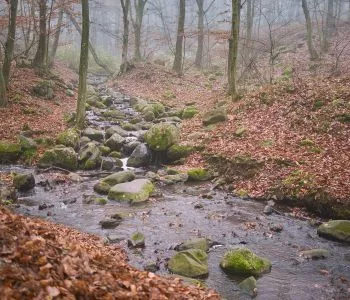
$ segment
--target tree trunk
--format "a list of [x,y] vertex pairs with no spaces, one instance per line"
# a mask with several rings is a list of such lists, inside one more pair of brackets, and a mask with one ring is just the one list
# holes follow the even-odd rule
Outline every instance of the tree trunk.
[[240,18],[241,0],[232,0],[232,18],[231,37],[229,43],[230,43],[229,58],[229,91],[232,96],[232,98],[234,101],[237,97],[237,66],[238,50],[239,36]]
[[173,65],[173,70],[176,72],[180,75],[182,74],[183,68],[183,45],[184,35],[185,15],[185,0],[180,0],[179,3],[179,11],[178,22],[177,37],[175,51],[175,57]]
[[4,78],[2,68],[3,70],[3,66],[0,63],[0,107],[4,107],[7,106],[7,99],[6,90],[6,86]]
[[[135,19],[134,21],[131,17],[132,21],[134,30],[135,39],[134,52],[134,60],[136,61],[140,61],[142,57],[141,52],[141,34],[144,11],[145,5],[148,0],[134,0],[135,12]],[[130,14],[132,18],[132,14],[130,10]]]
[[122,65],[121,63],[119,74],[123,74],[127,72],[128,66],[128,50],[129,30],[129,20],[128,15],[130,7],[130,0],[120,0],[121,2],[123,13],[123,34],[122,55]]
[[50,55],[50,59],[49,63],[51,66],[54,62],[59,42],[61,30],[63,19],[64,12],[62,8],[61,8],[59,12],[57,24],[56,33],[55,31],[54,39],[51,52]]
[[326,25],[323,31],[323,47],[322,47],[324,52],[327,52],[329,48],[329,44],[331,36],[335,29],[334,7],[334,3],[333,0],[328,0],[327,5],[327,10]]
[[204,0],[196,0],[198,8],[198,35],[197,50],[196,54],[195,65],[197,68],[201,68],[202,66],[203,51],[204,41]]
[[46,69],[47,44],[47,30],[46,17],[47,7],[46,0],[39,0],[39,12],[40,16],[39,29],[39,39],[37,51],[35,57],[33,61],[33,66],[38,68],[41,69]]
[[254,13],[253,4],[253,0],[247,0],[247,33],[246,35],[247,43],[248,45],[251,40],[252,36],[253,25]]
[[10,2],[9,19],[9,25],[7,39],[5,47],[5,53],[3,65],[2,69],[3,73],[3,79],[5,83],[5,87],[7,88],[9,83],[11,67],[12,57],[13,59],[14,45],[16,33],[16,20],[17,16],[18,0],[13,0]]
[[302,0],[302,6],[304,14],[306,20],[307,36],[307,43],[310,56],[311,60],[316,60],[319,58],[317,53],[313,45],[312,38],[312,25],[309,10],[307,4],[307,0]]
[[[109,75],[112,75],[113,73],[106,64],[105,64],[101,61],[100,60],[92,44],[89,39],[88,44],[88,46],[91,53],[97,65],[104,69]],[[78,23],[74,17],[68,9],[66,9],[65,12],[66,14],[69,18],[80,35],[82,35],[82,30]]]
[[77,105],[76,124],[77,129],[83,129],[84,125],[85,117],[86,113],[85,109],[86,101],[87,75],[88,67],[89,45],[89,27],[90,23],[89,16],[89,0],[82,0],[82,23],[81,44],[80,63],[79,72],[79,76],[78,99]]

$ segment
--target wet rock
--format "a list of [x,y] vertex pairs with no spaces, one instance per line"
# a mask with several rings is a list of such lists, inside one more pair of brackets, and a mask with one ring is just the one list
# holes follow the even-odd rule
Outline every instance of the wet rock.
[[153,184],[149,180],[145,179],[137,179],[130,182],[123,183],[115,185],[110,189],[108,195],[108,199],[114,200],[125,201],[132,203],[137,203],[147,201],[151,193],[153,192],[154,188]]
[[111,110],[111,109],[104,111],[102,114],[105,118],[110,119],[123,119],[125,118],[125,114],[122,112],[116,109]]
[[125,138],[118,134],[119,133],[115,133],[105,142],[105,146],[108,146],[111,150],[116,151],[120,151],[125,141]]
[[79,141],[79,146],[82,147],[83,147],[90,142],[91,142],[91,139],[86,136],[82,136]]
[[194,207],[196,209],[200,209],[204,208],[203,204],[201,203],[196,203]]
[[128,246],[132,248],[144,248],[145,246],[145,237],[142,233],[138,232],[136,232],[132,234],[128,240]]
[[154,273],[158,271],[160,268],[157,262],[149,262],[145,264],[144,269],[145,271]]
[[141,142],[137,141],[132,141],[128,143],[123,145],[122,151],[125,155],[129,155],[135,150],[137,146],[141,145]]
[[273,209],[270,205],[266,205],[264,208],[263,213],[267,215],[271,215],[273,213]]
[[23,173],[21,174],[15,174],[13,179],[13,183],[16,189],[20,191],[27,191],[34,188],[35,186],[35,180],[34,175],[30,173],[30,174]]
[[185,182],[188,180],[188,175],[186,174],[177,174],[173,175],[168,175],[164,176],[164,177],[161,181],[166,184],[174,184],[178,183]]
[[221,268],[228,273],[240,275],[247,275],[258,276],[264,273],[270,272],[271,268],[271,263],[268,259],[262,258],[256,255],[250,250],[246,248],[237,248],[239,249],[228,250],[225,254],[220,263]]
[[341,241],[346,242],[350,242],[350,221],[346,220],[334,220],[324,223],[318,228],[317,232],[319,236],[324,237],[328,239]]
[[228,120],[227,119],[227,114],[225,109],[221,107],[220,107],[207,112],[207,113],[204,114],[203,119],[203,124],[206,126],[214,124]]
[[73,147],[71,148],[77,149],[79,142],[79,135],[75,129],[69,129],[64,131],[58,135],[57,140],[58,143],[68,147]]
[[17,161],[21,153],[21,145],[19,144],[8,143],[6,142],[0,141],[0,163],[13,163]]
[[252,297],[255,297],[257,294],[257,283],[256,279],[252,276],[247,278],[238,284],[238,286],[243,294],[246,294]]
[[160,179],[159,175],[154,172],[150,171],[149,170],[146,174],[146,178],[152,181],[156,181]]
[[122,156],[120,152],[116,151],[112,151],[109,155],[111,157],[120,159]]
[[198,249],[191,249],[183,251],[178,253],[171,257],[168,263],[168,267],[171,272],[183,276],[193,278],[202,277],[208,275],[209,272],[208,267],[208,257],[205,251]]
[[139,167],[148,165],[150,161],[151,154],[146,144],[139,144],[132,153],[127,162],[127,165],[133,167]]
[[122,129],[126,131],[136,131],[138,130],[138,126],[135,125],[128,122],[123,122],[121,125]]
[[191,249],[199,249],[204,251],[208,251],[210,247],[210,244],[208,239],[204,238],[193,238],[191,239],[186,241],[180,244],[175,247],[175,250],[180,251]]
[[324,259],[329,257],[330,256],[330,252],[328,250],[322,249],[313,249],[311,250],[302,251],[300,254],[300,255],[308,259]]
[[44,168],[55,166],[63,168],[71,171],[75,171],[78,167],[78,156],[75,152],[73,148],[69,147],[57,147],[50,150],[47,150],[41,158],[38,163],[38,166]]
[[117,227],[121,222],[120,220],[112,219],[103,219],[105,220],[101,220],[99,223],[103,229],[112,229]]
[[129,133],[121,128],[120,126],[113,126],[109,128],[106,131],[106,139],[109,139],[112,135],[116,133],[123,137],[128,137],[129,135]]
[[209,172],[204,169],[198,168],[196,169],[192,169],[187,172],[189,180],[194,181],[204,181],[209,180],[211,176],[210,176]]
[[145,140],[146,142],[152,150],[157,151],[165,151],[171,146],[177,143],[179,139],[180,135],[179,129],[173,125],[165,123],[161,123],[163,124],[157,124],[152,126],[147,132],[145,136]]
[[48,205],[44,203],[44,204],[39,205],[38,208],[40,210],[44,210],[48,208]]
[[269,230],[275,232],[279,233],[280,232],[283,230],[283,225],[281,224],[272,224],[269,226]]
[[125,237],[119,235],[113,234],[108,234],[107,237],[108,241],[113,244],[114,243],[118,243],[126,239]]
[[75,95],[73,90],[69,89],[66,89],[66,95],[70,97],[74,97],[74,95]]
[[109,147],[101,145],[99,148],[101,153],[103,154],[101,155],[109,155],[111,153],[111,149]]
[[175,144],[177,145],[172,145],[167,151],[167,157],[171,162],[176,161],[182,158],[184,158],[190,155],[193,151],[193,147],[181,145],[179,145]]
[[135,178],[135,174],[131,171],[122,171],[120,172],[114,173],[102,179],[94,186],[94,190],[99,193],[102,194],[108,194],[109,191],[112,186],[122,183],[134,180]]
[[91,204],[104,205],[108,202],[107,201],[105,198],[99,197],[95,195],[83,195],[83,204]]
[[93,128],[86,128],[83,132],[83,136],[85,136],[92,140],[99,142],[103,141],[104,139],[104,135],[103,131],[98,130]]
[[101,153],[99,147],[99,145],[94,142],[91,142],[87,144],[80,150],[79,155],[79,162],[83,169],[86,170],[98,169],[101,165]]
[[102,158],[101,167],[102,170],[106,170],[108,171],[113,170],[113,169],[115,166],[115,162],[113,158],[112,158],[106,157],[108,158]]

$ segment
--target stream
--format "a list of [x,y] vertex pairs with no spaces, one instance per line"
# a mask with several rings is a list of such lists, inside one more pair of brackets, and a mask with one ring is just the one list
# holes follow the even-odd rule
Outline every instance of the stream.
[[[58,182],[50,184],[50,189],[41,182],[54,182],[57,171],[43,173],[33,168],[17,165],[0,165],[0,172],[33,172],[37,183],[34,189],[28,192],[20,193],[18,202],[14,207],[15,211],[22,214],[42,217],[51,221],[64,224],[103,237],[113,237],[128,252],[130,264],[141,269],[150,264],[156,264],[159,268],[156,274],[169,275],[166,266],[167,261],[175,252],[174,247],[184,241],[194,237],[205,237],[216,242],[209,252],[209,275],[204,281],[205,285],[216,290],[226,299],[243,299],[237,284],[244,278],[229,276],[220,269],[219,262],[227,249],[239,246],[245,246],[254,251],[257,255],[269,258],[272,263],[272,270],[258,279],[258,293],[255,299],[350,299],[350,249],[348,245],[320,238],[316,232],[317,228],[308,222],[294,218],[286,213],[267,215],[263,213],[265,204],[247,199],[241,199],[221,191],[213,190],[213,184],[209,182],[200,184],[178,183],[174,185],[157,185],[157,195],[145,203],[134,206],[109,200],[106,205],[84,204],[84,195],[94,195],[93,187],[102,176],[96,171],[89,171],[89,176],[84,176],[82,182]],[[123,111],[130,118],[138,114],[131,108],[130,97],[107,89],[98,81],[99,90],[112,96],[115,107]],[[332,254],[327,259],[315,260],[306,260],[299,255],[301,250],[325,248]],[[127,238],[135,231],[141,231],[145,236],[145,249],[128,249]],[[125,217],[119,226],[114,229],[102,229],[98,222],[116,213],[122,213]],[[101,120],[93,110],[88,115],[90,126],[102,129],[117,123]],[[143,178],[149,169],[134,169],[137,178]],[[122,167],[126,168],[127,157]],[[277,208],[283,212],[285,208]]]

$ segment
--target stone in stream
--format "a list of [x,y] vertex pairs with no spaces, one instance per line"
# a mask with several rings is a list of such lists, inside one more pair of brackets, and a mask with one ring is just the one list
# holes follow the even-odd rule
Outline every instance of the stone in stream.
[[106,139],[109,139],[112,135],[116,133],[123,137],[128,137],[129,135],[129,133],[121,128],[120,126],[115,126],[117,125],[110,127],[106,130]]
[[330,256],[330,252],[328,250],[322,249],[313,249],[311,250],[307,250],[300,252],[300,255],[304,257],[304,258],[311,259],[324,259],[329,257]]
[[216,108],[204,114],[203,119],[203,124],[206,126],[214,124],[228,120],[227,119],[227,114],[225,109],[221,107],[220,108]]
[[111,170],[115,167],[115,160],[113,158],[109,157],[104,157],[106,158],[102,158],[101,167],[102,170],[110,171]]
[[129,142],[123,145],[122,152],[126,155],[130,155],[135,150],[137,146],[141,145],[141,142],[139,141],[134,141],[136,140]]
[[107,238],[110,243],[118,243],[126,239],[125,237],[119,235],[113,234],[109,234],[108,233]]
[[95,142],[90,142],[83,147],[82,147],[80,151],[79,152],[79,163],[84,170],[90,170],[100,168],[101,164],[101,153],[99,147],[99,145]]
[[125,138],[118,134],[119,133],[115,133],[105,142],[105,146],[108,146],[111,150],[116,151],[120,151],[125,141]]
[[151,155],[151,154],[146,144],[139,144],[134,150],[129,158],[127,162],[127,165],[131,167],[139,167],[148,165],[150,161]]
[[129,181],[131,181],[135,179],[135,174],[131,171],[123,171],[115,173],[114,173],[102,179],[96,184],[95,183],[94,189],[95,191],[101,194],[108,194],[109,191],[112,186]]
[[238,286],[243,294],[246,294],[252,297],[255,297],[257,294],[257,283],[256,279],[252,276],[247,278],[238,284]]
[[144,269],[145,271],[154,273],[158,271],[160,268],[158,263],[157,262],[149,261],[151,262],[147,262],[144,266]]
[[154,191],[154,187],[152,182],[146,179],[137,179],[130,182],[123,183],[115,185],[109,190],[108,195],[108,199],[113,200],[126,201],[132,203],[137,203],[147,201],[150,195]]
[[91,142],[91,139],[85,136],[82,136],[79,141],[79,146],[82,147],[83,147],[90,142]]
[[28,174],[24,173],[21,174],[15,174],[13,179],[13,183],[16,189],[20,191],[27,191],[35,187],[35,179],[32,173]]
[[273,209],[270,205],[266,205],[264,208],[263,213],[267,215],[271,215],[273,213]]
[[145,237],[142,233],[138,232],[136,232],[132,234],[128,240],[128,246],[132,248],[144,248],[145,246]]
[[55,166],[63,168],[72,171],[76,170],[78,167],[78,157],[77,153],[75,153],[74,149],[70,147],[56,147],[54,148],[46,151],[39,161],[38,162],[38,166],[44,168]]
[[68,147],[73,147],[71,148],[77,149],[78,148],[79,140],[79,135],[77,131],[75,129],[71,128],[62,132],[58,135],[57,140],[58,143]]
[[193,278],[202,277],[208,275],[209,272],[208,267],[208,257],[205,251],[198,249],[191,249],[183,251],[178,253],[171,257],[168,263],[168,267],[171,272],[183,276]]
[[21,152],[21,146],[20,144],[16,144],[0,141],[0,163],[12,163],[17,161],[20,156]]
[[184,182],[186,182],[188,179],[188,175],[183,173],[179,173],[181,174],[167,175],[165,175],[161,180],[163,183],[168,185],[173,184]]
[[165,123],[161,123],[159,124],[153,125],[147,132],[144,137],[146,142],[152,150],[157,151],[165,151],[171,146],[175,144],[179,141],[180,133],[179,129],[175,126],[171,124]]
[[187,172],[188,176],[190,181],[204,181],[209,180],[211,176],[209,172],[207,170],[200,168],[196,168],[198,169],[192,169]]
[[318,235],[325,238],[344,242],[350,242],[350,221],[348,220],[334,220],[327,222],[320,225],[317,231]]
[[221,268],[226,272],[231,274],[240,275],[247,275],[258,276],[264,273],[270,272],[271,268],[271,263],[268,259],[262,258],[256,255],[250,250],[247,248],[237,248],[239,249],[228,250],[225,254],[220,263]]
[[175,247],[175,250],[180,251],[191,249],[199,249],[204,251],[208,251],[210,247],[210,243],[208,239],[204,238],[193,238],[191,239],[186,241],[180,244]]
[[86,136],[92,140],[99,142],[103,141],[104,139],[104,135],[103,131],[98,130],[93,128],[86,128],[83,132],[83,136]]
[[121,222],[121,220],[114,219],[110,218],[102,220],[99,223],[103,229],[112,229],[118,226]]
[[105,198],[99,197],[95,195],[83,195],[83,204],[91,204],[104,205],[108,202],[107,201]]

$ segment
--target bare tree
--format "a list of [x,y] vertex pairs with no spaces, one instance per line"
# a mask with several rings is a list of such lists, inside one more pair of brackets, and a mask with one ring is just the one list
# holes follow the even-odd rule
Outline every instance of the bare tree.
[[173,70],[179,74],[180,75],[182,74],[183,68],[183,47],[184,35],[185,15],[186,10],[185,6],[186,4],[185,0],[180,0],[179,3],[179,11],[178,20],[177,37],[175,51],[175,56],[173,66]]
[[122,55],[122,62],[120,68],[119,74],[122,74],[126,72],[128,68],[128,50],[129,30],[129,20],[128,15],[130,7],[130,0],[120,0],[122,8],[123,14],[123,34]]
[[38,46],[35,57],[33,61],[33,66],[38,68],[41,69],[46,69],[47,47],[47,24],[46,20],[47,16],[46,17],[47,11],[47,5],[46,0],[39,0],[39,14],[40,18],[39,25],[39,39]]
[[133,27],[134,31],[135,40],[134,51],[134,60],[138,61],[141,60],[142,55],[141,54],[141,33],[145,6],[148,0],[134,0],[135,16],[135,18],[133,18],[132,10],[130,5],[130,14]]
[[335,30],[335,26],[334,7],[334,0],[328,0],[327,3],[327,11],[326,24],[323,30],[323,41],[322,50],[325,52],[327,52],[329,48],[329,44],[331,36]]
[[311,20],[309,11],[307,3],[307,0],[302,0],[302,6],[304,14],[306,20],[307,38],[307,43],[310,56],[311,60],[315,60],[319,58],[317,53],[313,45],[312,37],[313,33]]

